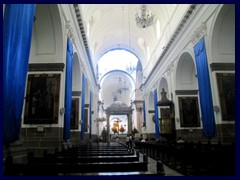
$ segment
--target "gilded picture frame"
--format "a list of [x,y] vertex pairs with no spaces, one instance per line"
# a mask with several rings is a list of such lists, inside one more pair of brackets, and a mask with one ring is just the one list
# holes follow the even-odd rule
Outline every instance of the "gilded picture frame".
[[222,115],[222,120],[225,121],[234,121],[235,119],[235,73],[216,73],[218,89],[219,94],[221,111]]
[[27,84],[25,103],[24,124],[57,124],[58,122],[59,110],[59,103],[60,83],[60,79],[61,75],[59,74],[47,74],[43,73],[45,74],[32,74],[28,75]]
[[71,129],[78,129],[79,127],[79,98],[72,98],[72,102],[71,115],[71,121],[70,125]]
[[200,127],[200,119],[199,112],[198,97],[178,97],[179,103],[180,121],[180,126],[183,127]]

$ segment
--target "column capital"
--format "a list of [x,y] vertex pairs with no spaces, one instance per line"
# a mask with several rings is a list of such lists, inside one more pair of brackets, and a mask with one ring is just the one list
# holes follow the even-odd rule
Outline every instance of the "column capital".
[[195,46],[200,39],[207,34],[207,27],[205,22],[201,22],[203,23],[195,30],[193,35],[190,37],[193,44]]

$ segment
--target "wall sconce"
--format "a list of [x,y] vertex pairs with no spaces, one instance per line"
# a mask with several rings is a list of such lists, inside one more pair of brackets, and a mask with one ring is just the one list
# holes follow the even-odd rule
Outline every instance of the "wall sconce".
[[44,126],[37,126],[37,132],[44,132]]
[[60,114],[63,115],[65,112],[65,108],[63,106],[60,110]]
[[189,131],[189,132],[193,132],[194,130],[190,128]]
[[219,106],[213,106],[213,108],[215,112],[219,112],[220,111]]

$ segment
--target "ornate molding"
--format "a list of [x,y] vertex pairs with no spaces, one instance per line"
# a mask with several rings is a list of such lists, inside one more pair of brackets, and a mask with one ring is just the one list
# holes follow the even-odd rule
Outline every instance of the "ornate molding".
[[65,64],[63,63],[30,63],[28,67],[28,72],[32,72],[47,71],[63,71],[63,70],[65,66]]
[[175,90],[176,95],[198,95],[198,90]]
[[168,76],[173,72],[174,68],[174,62],[172,62],[168,65],[167,70],[166,72]]
[[212,71],[235,71],[235,63],[211,63],[210,66]]
[[73,52],[76,52],[75,43],[75,37],[72,26],[71,25],[69,19],[66,23],[65,27],[66,29],[66,33],[70,39],[73,44]]
[[198,29],[197,27],[197,29],[190,38],[191,38],[191,40],[194,46],[203,36],[205,36],[207,33],[207,27],[205,22],[202,22],[202,23]]
[[72,96],[81,96],[81,91],[72,91]]

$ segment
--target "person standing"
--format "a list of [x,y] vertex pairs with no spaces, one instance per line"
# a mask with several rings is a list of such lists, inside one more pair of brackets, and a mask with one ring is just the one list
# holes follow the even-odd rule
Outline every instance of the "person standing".
[[129,138],[129,147],[127,147],[131,149],[132,147],[132,135],[130,133]]
[[147,137],[147,133],[146,124],[144,122],[143,125],[141,132],[142,130],[141,134],[142,132],[142,136],[143,140],[145,140],[146,142]]
[[126,140],[126,144],[129,149],[129,139],[130,141],[129,135],[127,135]]

